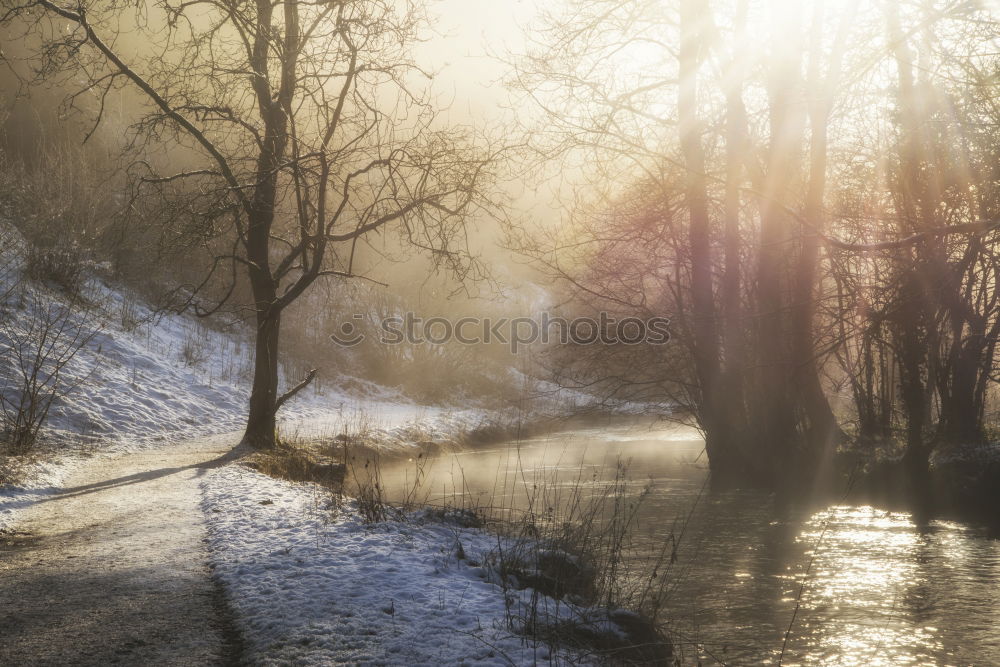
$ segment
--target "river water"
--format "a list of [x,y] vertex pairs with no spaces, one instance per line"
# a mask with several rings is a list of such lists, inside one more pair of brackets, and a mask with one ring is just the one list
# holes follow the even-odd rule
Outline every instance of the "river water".
[[[667,606],[673,638],[688,664],[777,664],[787,634],[782,665],[1000,665],[1000,542],[975,526],[936,520],[919,526],[908,513],[852,503],[849,493],[835,503],[778,503],[772,495],[753,491],[712,492],[705,483],[707,474],[702,443],[696,431],[674,425],[641,425],[632,423],[573,429],[537,438],[441,457],[423,464],[422,500],[455,502],[459,496],[512,505],[525,502],[535,484],[578,485],[581,480],[597,489],[615,477],[617,462],[628,461],[629,488],[637,495],[649,486],[632,529],[638,558],[661,552],[671,533],[679,539],[676,562],[670,567],[671,591]],[[416,463],[402,462],[385,468],[385,484],[397,494],[412,486]]]

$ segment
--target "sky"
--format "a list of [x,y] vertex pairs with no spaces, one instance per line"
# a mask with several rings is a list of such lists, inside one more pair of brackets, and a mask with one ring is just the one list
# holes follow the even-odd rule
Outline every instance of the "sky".
[[438,0],[429,4],[429,12],[435,17],[434,28],[440,34],[421,46],[418,55],[418,62],[432,63],[432,68],[440,73],[435,78],[434,88],[444,95],[453,95],[452,114],[477,118],[495,117],[507,99],[502,82],[506,69],[506,65],[497,58],[509,53],[517,53],[525,49],[524,30],[529,28],[542,7],[534,0]]

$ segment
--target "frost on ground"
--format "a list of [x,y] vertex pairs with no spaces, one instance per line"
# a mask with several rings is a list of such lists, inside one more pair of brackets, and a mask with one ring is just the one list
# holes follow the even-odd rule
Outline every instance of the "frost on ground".
[[[512,633],[508,621],[508,601],[516,619],[532,596],[530,590],[517,593],[500,587],[484,564],[488,554],[496,549],[499,539],[479,529],[414,515],[408,520],[365,525],[349,501],[334,511],[328,493],[315,486],[279,481],[234,465],[212,471],[203,481],[203,507],[209,523],[209,541],[215,573],[223,583],[245,638],[250,663],[266,664],[523,665],[562,661],[545,644]],[[552,609],[550,620],[572,611],[566,604],[535,596],[532,609]]]
[[[8,485],[0,486],[0,534],[13,530],[20,512],[59,489],[71,471],[71,467],[65,459],[57,461],[34,461],[30,464],[30,476],[27,481],[16,485]],[[11,464],[0,461],[0,465],[6,466]]]

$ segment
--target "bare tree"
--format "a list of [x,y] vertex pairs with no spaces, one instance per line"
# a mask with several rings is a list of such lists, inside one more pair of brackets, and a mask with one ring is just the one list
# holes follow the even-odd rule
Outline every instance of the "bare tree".
[[[485,193],[500,153],[478,144],[472,130],[444,128],[423,82],[428,76],[411,57],[411,47],[427,27],[427,18],[417,0],[337,0],[332,2],[211,0],[61,3],[55,0],[6,0],[0,23],[23,28],[23,42],[39,45],[31,55],[38,75],[70,73],[71,104],[89,105],[99,123],[111,93],[125,87],[142,102],[144,111],[131,126],[132,147],[141,149],[143,159],[132,164],[134,205],[163,198],[161,209],[212,248],[211,268],[204,280],[187,288],[186,302],[201,315],[211,314],[233,295],[242,274],[252,293],[256,335],[255,368],[245,441],[259,448],[274,445],[276,410],[310,381],[312,374],[283,394],[278,393],[278,345],[282,312],[322,276],[357,277],[357,251],[374,235],[430,252],[437,265],[467,276],[477,268],[464,242],[464,223],[489,206]],[[156,158],[159,150],[191,165],[168,172],[169,160]],[[208,289],[221,279],[226,286],[213,302],[206,301]]]
[[575,200],[569,224],[548,243],[521,243],[582,300],[668,316],[690,362],[635,367],[594,364],[594,374],[614,386],[631,380],[688,407],[704,432],[712,472],[771,483],[793,465],[816,470],[846,435],[831,405],[838,359],[848,372],[862,442],[889,440],[900,423],[908,430],[904,447],[913,471],[926,470],[935,418],[938,437],[952,441],[981,441],[986,376],[992,372],[997,330],[993,235],[998,225],[989,165],[997,118],[989,105],[995,56],[995,17],[965,2],[829,3],[578,0],[570,12],[551,16],[541,45],[519,63],[517,83],[535,101],[545,120],[530,135],[541,156],[558,155],[585,177],[591,190]]
[[[597,180],[630,178],[647,191],[638,197],[648,214],[659,219],[661,235],[634,249],[666,263],[653,271],[634,303],[659,304],[691,356],[690,376],[669,378],[704,432],[712,470],[767,480],[790,458],[812,456],[808,441],[832,441],[838,429],[820,382],[814,344],[815,312],[811,305],[819,280],[820,237],[803,232],[800,218],[821,213],[826,177],[826,131],[850,23],[847,11],[836,16],[837,39],[821,39],[809,47],[797,37],[810,22],[817,33],[828,16],[809,16],[786,5],[755,7],[740,1],[719,10],[714,3],[593,0],[578,3],[572,16],[553,17],[554,50],[568,48],[573,55],[564,62],[535,54],[522,63],[519,81],[524,89],[556,86],[557,96],[540,100],[547,125],[534,137],[546,150],[588,154],[599,167],[586,172]],[[612,300],[622,299],[622,277],[605,272],[579,287]],[[629,224],[583,231],[586,244],[627,244]],[[610,185],[608,198],[584,203],[615,210],[637,190]],[[773,36],[763,55],[751,46],[749,23]],[[636,68],[635,76],[624,76],[597,60],[623,57]],[[804,66],[816,98],[807,104]],[[756,88],[752,106],[745,101],[745,90]],[[810,165],[804,162],[808,136],[811,142]],[[604,166],[610,162],[620,165],[616,174]],[[808,202],[798,195],[808,189]]]

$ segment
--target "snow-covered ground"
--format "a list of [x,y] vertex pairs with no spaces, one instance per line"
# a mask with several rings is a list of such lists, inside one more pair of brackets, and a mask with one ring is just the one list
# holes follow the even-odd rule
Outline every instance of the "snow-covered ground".
[[[511,630],[529,614],[537,622],[559,622],[568,614],[581,615],[572,605],[501,585],[486,563],[503,540],[480,529],[420,513],[372,525],[363,523],[352,500],[331,508],[331,495],[319,487],[275,480],[237,464],[206,472],[201,484],[215,572],[224,584],[241,626],[253,662],[267,664],[316,664],[349,663],[522,665],[561,660],[544,642],[529,640]],[[60,372],[60,396],[51,407],[39,456],[21,460],[23,483],[0,486],[0,531],[14,529],[19,512],[58,490],[70,473],[89,459],[137,451],[182,439],[232,432],[234,445],[245,415],[252,367],[252,344],[245,334],[213,328],[191,316],[155,312],[134,293],[108,279],[99,267],[88,267],[74,303],[56,287],[26,280],[21,269],[0,271],[0,281],[19,285],[15,291],[2,288],[0,344],[7,352],[32,343],[32,327],[48,316],[68,317],[67,332],[82,332],[82,345]],[[395,391],[354,377],[305,390],[283,409],[279,425],[286,437],[305,439],[363,433],[365,444],[396,453],[427,442],[448,442],[478,428],[496,428],[593,399],[582,394],[545,387],[531,414],[496,414],[471,405],[449,407],[417,405]],[[17,354],[0,354],[0,389],[5,397],[16,396],[19,385]],[[8,267],[20,266],[26,243],[18,237],[16,244],[0,244],[0,260]],[[282,377],[284,387],[298,382],[298,377]]]
[[[252,367],[252,347],[248,336],[235,331],[220,331],[189,315],[155,312],[131,291],[104,278],[99,266],[89,268],[84,277],[81,300],[71,307],[65,294],[57,288],[24,279],[22,268],[26,244],[13,228],[0,222],[8,243],[0,244],[0,295],[6,294],[4,326],[0,334],[0,348],[33,345],[31,326],[64,310],[70,319],[66,331],[83,331],[84,344],[60,373],[61,396],[53,404],[41,438],[46,445],[37,460],[18,461],[22,468],[19,485],[0,485],[0,530],[11,529],[17,511],[57,489],[73,467],[93,455],[112,455],[156,446],[164,441],[237,431],[245,418]],[[331,383],[329,377],[322,390],[310,386],[282,409],[279,422],[284,433],[334,434],[360,415],[382,433],[376,444],[399,448],[413,443],[406,437],[426,432],[425,439],[451,437],[464,427],[482,421],[482,411],[419,406],[395,391],[354,377]],[[0,392],[9,398],[17,395],[19,383],[16,355],[4,354],[0,356]],[[283,378],[285,387],[298,382],[298,377]],[[350,386],[350,393],[335,387]],[[4,288],[17,283],[16,291]]]
[[[222,581],[245,638],[248,662],[269,665],[387,664],[400,665],[517,665],[587,663],[586,656],[553,651],[548,644],[512,632],[525,617],[541,625],[583,615],[580,609],[533,592],[502,587],[488,562],[503,540],[487,532],[418,512],[405,518],[368,525],[361,520],[352,501],[333,506],[329,493],[314,485],[282,482],[233,464],[210,472],[201,483],[215,575]],[[613,623],[595,620],[604,631],[616,632]]]
[[[154,315],[144,303],[122,304],[128,293],[95,278],[88,288],[88,300],[101,306],[99,312],[73,313],[83,327],[92,327],[93,335],[64,369],[61,382],[68,392],[54,403],[42,437],[53,445],[23,471],[23,483],[0,487],[0,530],[11,528],[18,510],[57,489],[70,471],[89,456],[114,454],[154,447],[165,441],[238,431],[242,427],[249,396],[251,362],[249,341],[238,334],[214,330],[191,316],[172,314]],[[279,422],[283,432],[291,436],[334,435],[363,420],[374,433],[373,444],[398,449],[422,440],[450,438],[485,419],[482,410],[419,406],[391,389],[353,378],[347,383],[329,383],[323,391],[308,388],[282,409]],[[32,284],[25,308],[35,302],[47,304],[60,299],[56,292]],[[114,313],[127,307],[139,323],[125,328]],[[11,381],[13,366],[0,370],[0,378]],[[328,388],[340,384],[353,387],[355,394]],[[292,384],[297,378],[288,378],[284,385]]]

